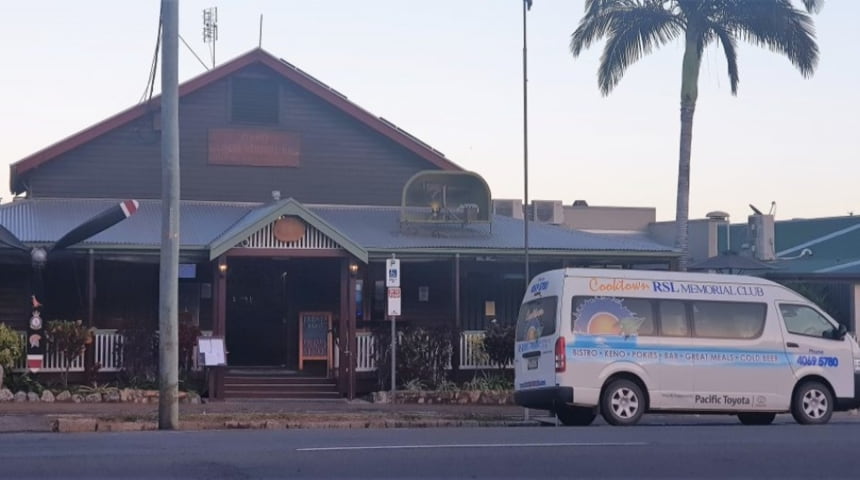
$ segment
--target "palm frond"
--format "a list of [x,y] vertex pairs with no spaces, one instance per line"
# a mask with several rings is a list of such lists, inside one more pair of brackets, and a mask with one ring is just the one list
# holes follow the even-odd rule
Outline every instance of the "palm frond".
[[805,78],[813,74],[819,58],[819,53],[813,20],[809,14],[793,7],[789,0],[777,0],[745,2],[738,0],[734,0],[731,7],[725,9],[719,21],[727,31],[748,42],[768,48],[772,51],[784,54]]
[[739,80],[739,73],[737,61],[737,44],[736,40],[729,31],[717,24],[710,24],[710,30],[722,46],[725,54],[727,64],[728,74],[730,81],[731,93],[736,96]]
[[608,20],[605,34],[607,41],[600,62],[598,73],[598,83],[602,94],[607,96],[619,82],[627,68],[656,47],[663,45],[676,38],[684,30],[681,20],[671,11],[664,8],[659,1],[643,3],[637,3],[636,7],[613,11],[607,14]]
[[824,0],[803,0],[804,8],[810,13],[819,13],[823,7]]

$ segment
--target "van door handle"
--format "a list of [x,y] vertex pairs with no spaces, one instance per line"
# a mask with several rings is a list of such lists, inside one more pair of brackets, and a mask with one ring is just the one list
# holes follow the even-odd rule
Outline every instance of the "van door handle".
[[797,343],[793,342],[787,342],[786,345],[787,348],[799,348],[799,346]]
[[527,352],[522,354],[522,358],[524,358],[537,357],[541,355],[541,352],[538,350],[534,350],[536,351]]

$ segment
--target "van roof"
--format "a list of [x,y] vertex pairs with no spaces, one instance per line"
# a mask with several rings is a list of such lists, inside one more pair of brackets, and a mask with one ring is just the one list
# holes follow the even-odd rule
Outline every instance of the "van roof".
[[671,280],[698,281],[714,283],[739,283],[761,285],[779,285],[769,280],[752,276],[717,273],[695,273],[671,271],[618,269],[584,268],[565,268],[564,273],[565,277],[583,277],[610,276],[614,278],[645,280]]

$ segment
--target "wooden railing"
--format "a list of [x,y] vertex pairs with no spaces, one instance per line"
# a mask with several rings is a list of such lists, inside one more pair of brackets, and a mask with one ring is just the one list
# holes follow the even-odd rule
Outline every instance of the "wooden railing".
[[[123,337],[114,330],[97,330],[94,337],[95,351],[95,362],[100,365],[99,372],[116,372],[122,370],[122,361],[120,345]],[[53,350],[49,343],[43,364],[42,372],[59,372],[64,371],[62,357],[59,353]],[[84,356],[80,356],[71,363],[69,372],[84,372]],[[26,371],[26,354],[19,361],[13,371]],[[24,351],[26,351],[26,335],[23,331],[19,333]]]

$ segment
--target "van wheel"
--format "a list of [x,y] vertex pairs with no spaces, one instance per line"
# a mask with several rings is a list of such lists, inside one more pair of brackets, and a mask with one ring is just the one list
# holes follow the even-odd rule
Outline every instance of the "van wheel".
[[801,424],[825,424],[830,420],[834,408],[833,397],[828,387],[817,381],[811,381],[801,384],[796,390],[792,399],[791,412],[795,420]]
[[608,424],[622,426],[637,424],[644,412],[645,408],[644,395],[641,388],[635,383],[626,379],[618,379],[611,382],[605,387],[601,399],[601,414]]
[[774,420],[776,415],[775,413],[739,413],[738,417],[741,423],[745,425],[767,425],[771,424]]
[[582,407],[560,406],[556,411],[556,415],[559,421],[566,426],[587,426],[591,424],[597,416],[593,408]]

